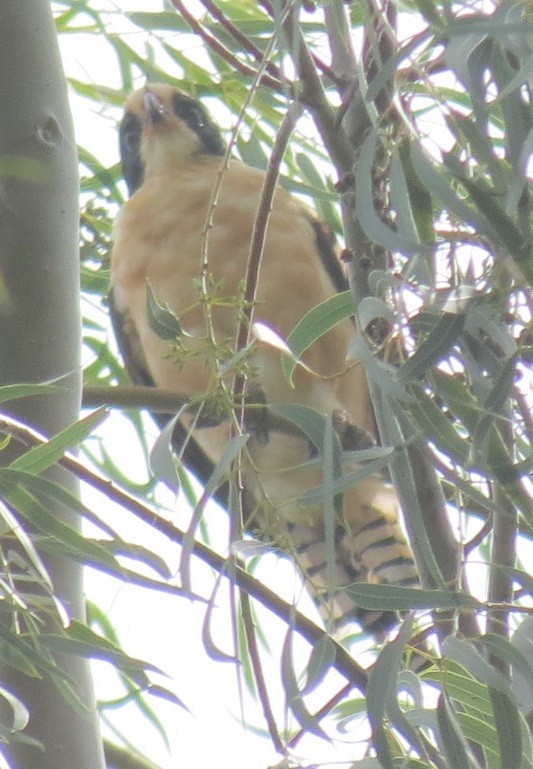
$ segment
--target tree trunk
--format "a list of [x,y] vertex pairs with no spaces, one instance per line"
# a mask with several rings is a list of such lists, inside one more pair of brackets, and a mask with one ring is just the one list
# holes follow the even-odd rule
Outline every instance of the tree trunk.
[[[78,197],[76,148],[63,73],[49,0],[3,0],[0,34],[0,191],[0,251],[1,257],[0,306],[0,384],[57,380],[58,393],[9,403],[12,414],[47,434],[54,434],[78,418],[80,390],[80,334],[78,240]],[[8,670],[2,674],[2,684],[19,696],[31,712],[27,733],[43,742],[45,752],[14,742],[9,749],[9,762],[18,769],[101,769],[104,764],[89,667],[85,660],[60,657],[57,662],[70,676],[76,691],[87,707],[85,715],[62,697],[50,677],[40,681]],[[61,558],[45,557],[56,594],[72,617],[84,617],[84,603],[81,566]],[[77,494],[77,483],[65,473],[56,469],[48,477]],[[75,514],[63,508],[56,513],[68,524],[78,526]],[[4,464],[12,459],[14,453],[4,450],[1,459]]]

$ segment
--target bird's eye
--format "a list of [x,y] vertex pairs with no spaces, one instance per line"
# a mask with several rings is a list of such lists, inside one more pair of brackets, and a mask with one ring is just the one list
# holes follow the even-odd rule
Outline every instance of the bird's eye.
[[223,155],[225,150],[224,144],[217,127],[210,119],[209,115],[201,104],[188,97],[180,93],[175,93],[172,102],[173,113],[184,122],[193,132],[197,134],[202,146],[202,151],[216,155]]
[[141,135],[142,128],[139,119],[131,113],[126,114],[120,126],[120,148],[122,155],[127,154],[131,156],[138,155],[140,151]]
[[180,115],[187,125],[194,130],[202,129],[205,125],[205,118],[201,109],[194,104],[187,104],[183,106]]
[[190,113],[191,113],[190,120],[198,126],[198,128],[203,128],[205,125],[205,121],[203,112],[199,109],[195,107],[192,107]]

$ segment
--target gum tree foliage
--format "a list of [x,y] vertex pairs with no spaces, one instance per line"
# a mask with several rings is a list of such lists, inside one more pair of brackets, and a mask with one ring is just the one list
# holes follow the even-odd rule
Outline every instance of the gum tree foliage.
[[[93,566],[147,590],[170,592],[177,603],[197,594],[193,565],[199,559],[221,576],[205,606],[204,647],[222,666],[241,658],[244,684],[258,701],[264,720],[259,726],[289,766],[307,734],[352,741],[354,767],[524,768],[531,766],[531,579],[527,567],[532,524],[531,457],[532,259],[528,168],[533,140],[530,88],[532,23],[524,2],[450,4],[424,0],[398,5],[390,3],[201,1],[195,5],[177,0],[138,12],[103,11],[97,2],[53,2],[59,41],[79,40],[81,68],[85,35],[95,39],[116,62],[120,83],[69,76],[70,89],[110,126],[129,91],[148,80],[174,83],[205,102],[218,115],[232,151],[313,204],[340,237],[351,291],[315,312],[288,339],[295,357],[334,320],[352,314],[360,331],[353,350],[367,368],[382,445],[371,460],[388,469],[396,485],[424,587],[416,592],[387,586],[355,585],[351,591],[363,607],[402,611],[402,623],[395,639],[370,652],[373,663],[368,669],[324,631],[284,601],[255,575],[263,550],[248,559],[211,546],[209,526],[201,521],[206,496],[194,490],[178,461],[170,456],[167,433],[155,446],[145,484],[106,445],[103,404],[123,411],[148,468],[147,417],[138,410],[176,412],[183,401],[131,389],[110,340],[105,312],[112,222],[124,196],[118,165],[106,165],[85,147],[78,148],[81,167],[81,267],[86,359],[84,417],[50,441],[6,421],[5,429],[25,442],[26,452],[0,474],[2,493],[18,523],[18,545],[25,558],[4,559],[3,664],[55,683],[56,698],[65,697],[68,683],[49,654],[64,651],[75,658],[102,657],[116,666],[127,699],[136,697],[147,718],[160,728],[150,704],[152,695],[173,697],[153,680],[156,662],[129,659],[99,607],[89,606],[88,622],[43,608],[35,583],[45,589],[51,553]],[[117,532],[101,504],[82,504],[41,474],[56,464],[120,506],[125,525]],[[7,690],[3,734],[13,744],[34,736],[24,717],[24,690]],[[156,546],[129,541],[127,520],[141,520],[166,541],[180,545],[179,570],[162,559]],[[218,648],[212,613],[221,589],[234,595],[224,622],[234,627],[235,647],[230,655]],[[179,503],[192,511],[182,528],[171,522],[158,481],[181,489]],[[268,622],[255,622],[271,613],[282,619],[286,633],[272,673]],[[231,474],[239,443],[236,439],[222,466],[205,479],[209,493]],[[85,534],[53,517],[58,501],[90,524]],[[133,746],[124,752],[108,746],[109,766],[143,765]],[[269,202],[266,188],[250,264],[258,260]],[[404,668],[415,647],[429,662],[420,674]],[[323,493],[335,494],[335,462],[326,447],[321,458],[333,485]],[[304,652],[293,659],[292,644],[305,638]],[[14,530],[6,509],[6,550]],[[234,490],[231,509],[239,511],[238,490]],[[80,444],[79,459],[67,452]],[[289,416],[303,430],[296,411]]]

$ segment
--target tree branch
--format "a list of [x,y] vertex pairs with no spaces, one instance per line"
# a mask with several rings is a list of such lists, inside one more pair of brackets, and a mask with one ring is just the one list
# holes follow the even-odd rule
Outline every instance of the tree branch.
[[[217,20],[220,24],[259,64],[263,64],[264,52],[254,44],[252,40],[239,29],[220,9],[212,0],[199,0],[213,18]],[[270,75],[281,83],[284,79],[277,65],[270,61],[266,63],[266,70]]]
[[[140,520],[182,546],[187,534],[167,520],[159,516],[156,510],[146,505],[96,472],[88,468],[72,454],[66,452],[57,464],[105,495],[108,499],[123,507]],[[310,644],[314,645],[328,634],[295,608],[252,576],[237,564],[234,569],[236,584],[289,625],[293,626]],[[336,655],[334,668],[363,693],[367,682],[367,673],[340,644],[331,639],[335,645]],[[0,432],[10,435],[24,446],[30,447],[46,444],[49,439],[18,421],[5,415],[0,415]],[[195,541],[192,548],[192,553],[220,574],[224,574],[227,569],[227,559],[217,553],[203,543]]]
[[[174,6],[194,32],[200,36],[205,43],[231,66],[236,71],[252,79],[257,78],[257,73],[255,69],[239,59],[229,50],[197,20],[193,14],[188,10],[185,3],[180,0],[171,0]],[[266,72],[263,72],[261,76],[261,83],[277,91],[283,90],[284,83]]]

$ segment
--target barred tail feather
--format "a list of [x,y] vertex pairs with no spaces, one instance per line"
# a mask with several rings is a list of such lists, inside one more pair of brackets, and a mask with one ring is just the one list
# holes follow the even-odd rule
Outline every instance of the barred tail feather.
[[407,586],[417,586],[419,582],[418,576],[411,551],[400,529],[397,520],[388,520],[384,514],[379,515],[378,511],[371,511],[378,515],[363,526],[354,535],[348,535],[344,545],[348,552],[352,551],[363,564],[368,573],[378,581]]
[[288,523],[288,533],[292,541],[294,555],[301,569],[313,588],[316,601],[325,622],[337,630],[355,622],[378,640],[382,640],[390,629],[398,623],[397,614],[389,611],[375,611],[359,608],[343,588],[357,581],[386,582],[403,585],[418,586],[419,582],[411,552],[396,521],[391,521],[378,511],[368,510],[376,516],[355,533],[346,530],[344,526],[338,525],[336,533],[336,545],[334,571],[334,585],[328,585],[328,577],[332,571],[328,568],[326,544],[322,527],[306,523]]

